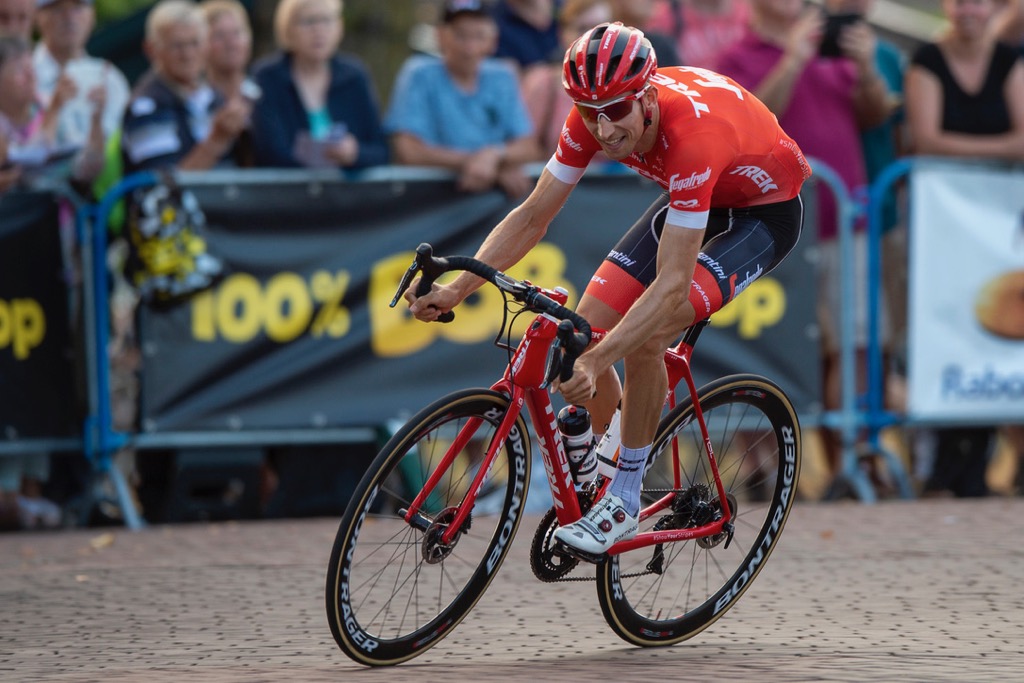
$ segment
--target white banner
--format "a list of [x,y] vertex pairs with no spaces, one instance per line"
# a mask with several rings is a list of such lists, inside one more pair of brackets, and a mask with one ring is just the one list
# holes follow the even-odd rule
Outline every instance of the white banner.
[[989,424],[1024,420],[1024,172],[1005,168],[927,160],[915,164],[911,180],[908,372],[910,417],[925,420],[943,420]]

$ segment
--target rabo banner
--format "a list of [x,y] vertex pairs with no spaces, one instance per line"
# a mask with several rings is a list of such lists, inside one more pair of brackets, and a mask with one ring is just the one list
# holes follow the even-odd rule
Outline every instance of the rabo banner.
[[914,163],[911,180],[910,305],[908,351],[909,411],[912,418],[982,423],[1024,421],[1024,170],[927,160]]
[[[375,425],[416,410],[444,394],[468,386],[490,386],[502,373],[508,354],[492,345],[502,323],[501,293],[487,285],[456,310],[456,320],[449,325],[419,323],[409,316],[403,303],[394,309],[387,307],[418,243],[431,242],[439,255],[473,253],[488,232],[515,204],[499,193],[471,195],[456,192],[450,180],[338,182],[253,182],[240,175],[237,183],[190,185],[208,219],[208,250],[228,263],[228,275],[216,288],[168,311],[143,310],[140,317],[143,348],[141,427],[147,432],[305,428]],[[706,330],[696,350],[695,365],[700,382],[728,372],[757,372],[779,381],[802,411],[815,410],[818,393],[818,350],[814,329],[814,274],[806,260],[807,240],[780,270],[755,283]],[[654,185],[631,176],[586,177],[541,243],[509,273],[548,287],[565,286],[575,304],[601,259],[659,192]],[[514,329],[521,330],[532,316],[523,315]]]

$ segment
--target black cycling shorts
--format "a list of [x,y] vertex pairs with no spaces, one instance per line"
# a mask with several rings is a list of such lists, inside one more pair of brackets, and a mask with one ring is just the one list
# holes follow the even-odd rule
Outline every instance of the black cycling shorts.
[[[708,317],[734,298],[756,279],[776,267],[794,247],[800,235],[803,219],[802,199],[798,196],[792,200],[753,207],[711,210],[702,248],[697,261],[689,299],[695,310],[697,321]],[[670,198],[666,193],[660,196],[614,247],[589,283],[586,293],[605,303],[623,316],[656,276],[657,252]]]

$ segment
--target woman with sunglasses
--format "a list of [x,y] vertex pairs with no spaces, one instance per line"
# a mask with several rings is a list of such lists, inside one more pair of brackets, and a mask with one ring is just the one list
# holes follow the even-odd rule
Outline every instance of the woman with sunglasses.
[[[568,402],[589,407],[596,433],[606,429],[621,399],[621,447],[617,471],[608,491],[579,522],[556,530],[555,538],[590,561],[604,554],[615,542],[633,537],[637,531],[641,479],[668,389],[663,354],[685,328],[719,310],[757,278],[775,268],[794,246],[801,231],[803,211],[799,190],[812,171],[796,144],[779,126],[774,115],[752,95],[730,79],[710,71],[688,67],[657,68],[656,54],[640,30],[617,23],[597,25],[578,38],[564,55],[564,89],[574,101],[556,150],[529,197],[495,228],[477,252],[477,258],[505,271],[536,245],[598,151],[660,184],[665,192],[626,233],[595,273],[576,310],[596,327],[612,331],[577,360],[570,381],[554,386]],[[428,295],[417,298],[412,287],[405,295],[416,318],[430,322],[465,299],[483,281],[465,272],[448,285],[436,285]],[[624,392],[612,364],[623,359],[627,379]]]

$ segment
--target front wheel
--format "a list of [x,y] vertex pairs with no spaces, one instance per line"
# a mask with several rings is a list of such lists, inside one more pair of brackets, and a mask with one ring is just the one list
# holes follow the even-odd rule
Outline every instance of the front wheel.
[[[519,414],[506,440],[501,444],[476,496],[472,512],[450,543],[442,540],[481,465],[482,460],[511,404],[507,397],[492,390],[472,389],[448,395],[418,413],[389,440],[357,487],[338,529],[329,564],[326,589],[326,607],[329,624],[337,644],[351,659],[369,665],[394,665],[421,654],[450,633],[472,609],[491,582],[508,551],[522,516],[530,473],[530,442],[523,416]],[[414,524],[406,522],[403,516],[432,473],[439,478]],[[449,452],[454,456],[446,468],[438,465]],[[463,447],[452,447],[457,438]]]
[[[795,498],[801,455],[800,431],[796,411],[780,388],[764,378],[751,375],[735,375],[714,381],[697,392],[735,526],[732,539],[726,534],[641,548],[610,557],[598,567],[598,594],[604,616],[614,632],[627,641],[640,646],[669,645],[691,638],[715,622],[738,600],[763,567],[775,547]],[[641,521],[640,530],[696,527],[722,516],[719,497],[692,402],[689,397],[661,420],[643,483],[643,507],[675,490],[675,506]]]

